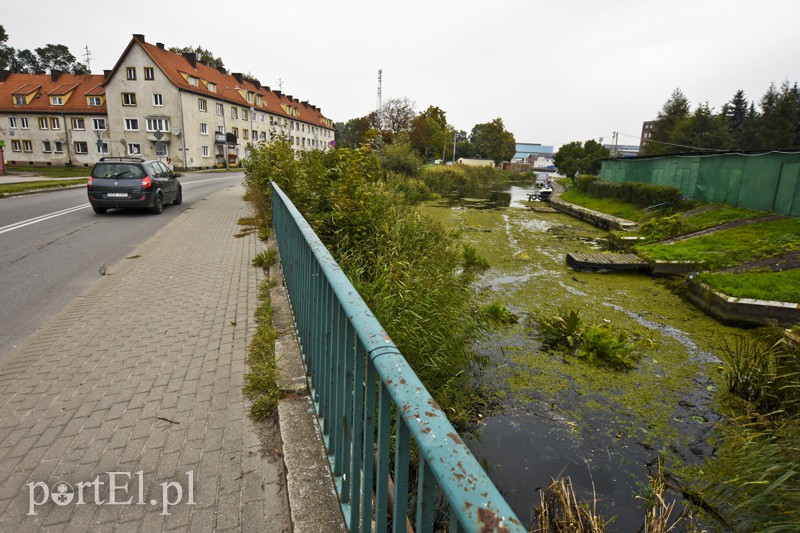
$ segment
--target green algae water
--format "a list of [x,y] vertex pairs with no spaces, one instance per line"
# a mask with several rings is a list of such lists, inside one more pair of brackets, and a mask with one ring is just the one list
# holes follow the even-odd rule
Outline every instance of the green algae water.
[[[521,318],[517,325],[497,330],[479,344],[478,350],[492,359],[493,367],[482,377],[502,396],[501,409],[485,417],[470,445],[522,521],[531,523],[541,490],[554,478],[570,476],[582,502],[596,507],[603,519],[614,518],[610,531],[637,531],[644,521],[647,465],[665,453],[667,468],[674,472],[701,464],[714,454],[708,439],[720,418],[714,409],[716,389],[722,384],[719,360],[715,354],[724,341],[741,331],[720,325],[674,293],[665,283],[642,274],[602,274],[576,273],[564,262],[567,252],[594,252],[604,246],[607,233],[561,213],[547,212],[546,204],[527,203],[528,187],[520,184],[466,198],[444,200],[427,204],[424,212],[461,232],[463,238],[492,263],[478,284],[487,302],[502,302]],[[536,337],[535,316],[554,316],[561,310],[576,310],[587,324],[603,325],[624,333],[642,357],[635,369],[627,371],[592,365],[573,356],[544,351]]]

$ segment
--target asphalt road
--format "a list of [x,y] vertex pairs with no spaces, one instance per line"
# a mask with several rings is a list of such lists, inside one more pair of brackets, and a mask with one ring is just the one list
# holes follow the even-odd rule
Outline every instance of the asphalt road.
[[[150,237],[185,210],[218,190],[241,183],[242,172],[231,173],[189,173],[180,178],[183,188],[183,202],[182,206],[166,205],[163,214],[153,215],[145,211],[110,210],[107,215],[96,215],[90,207],[84,188],[5,198],[0,198],[0,360],[9,352],[101,276],[101,271],[128,257],[136,245]],[[152,283],[160,283],[164,273],[153,272]],[[153,312],[157,313],[158,302],[153,302]],[[167,298],[169,287],[164,286],[164,294]],[[142,316],[142,324],[148,319]]]

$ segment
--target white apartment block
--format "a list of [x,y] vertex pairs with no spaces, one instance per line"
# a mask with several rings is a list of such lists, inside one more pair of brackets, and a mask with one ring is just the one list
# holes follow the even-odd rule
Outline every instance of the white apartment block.
[[281,135],[288,137],[297,152],[328,149],[334,138],[333,123],[315,106],[245,78],[240,74],[223,72],[197,61],[194,54],[177,54],[170,52],[160,43],[146,43],[143,35],[135,35],[113,69],[102,75],[38,74],[34,75],[0,72],[0,137],[6,141],[5,157],[9,164],[90,166],[104,155],[159,158],[176,167],[194,169],[238,165],[247,154],[249,144],[268,142]]

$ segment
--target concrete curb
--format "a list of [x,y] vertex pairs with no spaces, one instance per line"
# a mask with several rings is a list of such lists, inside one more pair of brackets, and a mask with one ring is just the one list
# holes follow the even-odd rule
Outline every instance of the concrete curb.
[[[270,291],[273,326],[279,334],[275,342],[275,354],[278,372],[278,385],[283,396],[278,405],[278,411],[291,519],[294,533],[343,533],[347,531],[332,476],[326,450],[308,388],[305,369],[296,333],[291,309],[278,257],[269,270],[270,278],[278,283]],[[272,235],[267,243],[269,248],[277,250],[275,239]]]
[[800,305],[793,303],[770,301],[731,297],[716,291],[705,284],[691,279],[688,283],[687,297],[692,303],[705,312],[721,322],[729,324],[767,325],[774,321],[783,326],[787,326],[800,323]]

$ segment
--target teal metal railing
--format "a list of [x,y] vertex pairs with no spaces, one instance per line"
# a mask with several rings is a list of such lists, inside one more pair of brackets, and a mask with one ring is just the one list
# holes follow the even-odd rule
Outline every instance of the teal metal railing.
[[[523,532],[524,528],[431,396],[308,223],[277,185],[273,183],[272,217],[283,271],[313,399],[345,521],[350,531],[373,531],[387,531],[390,523],[394,532],[406,532],[411,525],[411,512],[416,533],[434,531],[437,492],[441,493],[449,505],[449,532],[482,531]],[[409,487],[409,466],[413,439],[416,444],[418,464],[416,487]],[[396,438],[390,438],[393,425]]]

